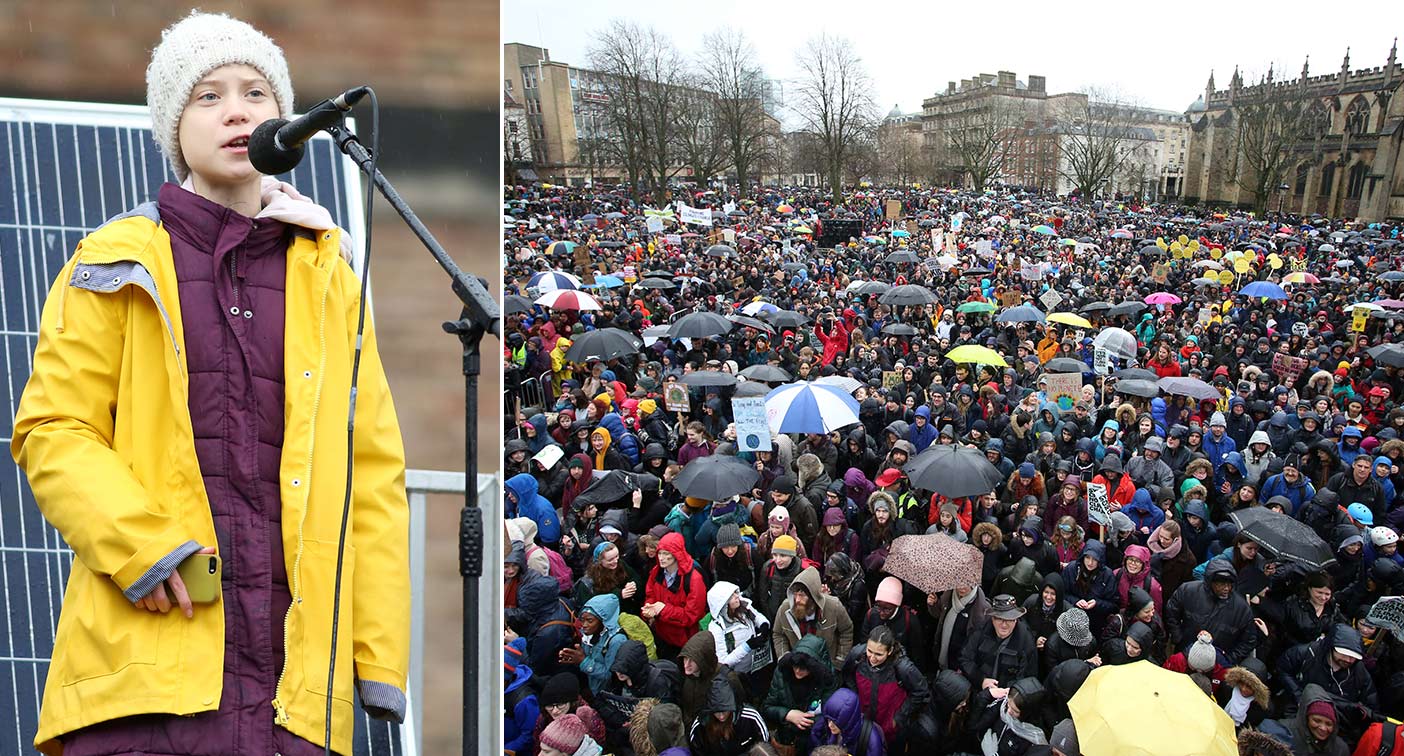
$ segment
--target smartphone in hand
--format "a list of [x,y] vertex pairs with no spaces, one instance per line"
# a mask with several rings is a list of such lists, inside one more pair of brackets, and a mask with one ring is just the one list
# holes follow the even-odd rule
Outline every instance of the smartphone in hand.
[[222,564],[218,555],[196,553],[185,559],[177,569],[192,603],[212,603],[220,598]]

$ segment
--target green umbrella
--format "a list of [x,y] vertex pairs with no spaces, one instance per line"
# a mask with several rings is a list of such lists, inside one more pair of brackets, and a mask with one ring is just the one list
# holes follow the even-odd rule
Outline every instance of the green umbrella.
[[965,303],[957,307],[957,312],[964,313],[987,313],[994,312],[997,308],[991,303],[979,301]]

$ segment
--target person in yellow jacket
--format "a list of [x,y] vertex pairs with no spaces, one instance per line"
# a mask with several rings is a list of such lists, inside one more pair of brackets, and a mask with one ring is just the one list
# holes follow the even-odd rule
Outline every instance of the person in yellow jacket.
[[566,359],[565,355],[572,345],[571,339],[561,335],[550,354],[552,370],[555,384],[554,389],[556,394],[560,394],[562,390],[562,385],[564,381],[572,377],[574,370],[572,364]]
[[[366,321],[356,401],[349,401],[360,289],[330,214],[281,182],[260,175],[247,161],[247,136],[263,121],[293,113],[291,78],[278,45],[241,20],[196,12],[166,30],[146,72],[154,135],[180,182],[162,185],[158,198],[110,221],[83,239],[54,282],[44,305],[32,372],[17,413],[10,451],[28,477],[37,505],[75,553],[44,688],[35,746],[49,756],[153,752],[195,756],[322,753],[327,699],[332,699],[331,748],[351,753],[355,692],[372,715],[403,720],[409,655],[408,519],[402,441],[370,318]],[[211,603],[192,603],[176,567],[191,555],[215,553],[223,562],[219,596]],[[331,632],[348,458],[355,464],[341,580],[335,675],[328,691]],[[354,410],[354,454],[348,450],[347,408]]]

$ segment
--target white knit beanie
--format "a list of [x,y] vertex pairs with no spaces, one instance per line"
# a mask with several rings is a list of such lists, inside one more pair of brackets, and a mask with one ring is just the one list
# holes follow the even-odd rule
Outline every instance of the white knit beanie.
[[283,118],[291,118],[293,113],[293,88],[283,51],[272,40],[247,23],[222,14],[206,14],[194,9],[190,15],[163,31],[161,43],[154,49],[146,74],[147,86],[147,102],[152,120],[154,139],[171,164],[179,180],[183,182],[188,177],[189,169],[180,150],[178,130],[180,120],[192,89],[208,73],[224,65],[246,64],[260,71],[268,81]]

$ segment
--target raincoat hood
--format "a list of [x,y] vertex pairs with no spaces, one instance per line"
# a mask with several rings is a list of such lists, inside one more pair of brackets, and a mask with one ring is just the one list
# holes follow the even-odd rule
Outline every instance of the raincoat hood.
[[839,727],[844,743],[857,743],[862,731],[862,708],[857,693],[848,688],[838,688],[822,705],[822,714]]
[[822,582],[818,571],[815,567],[811,566],[802,570],[799,575],[794,578],[786,592],[792,601],[796,588],[802,588],[808,593],[810,600],[810,605],[817,609],[824,595],[821,590]]
[[1097,560],[1099,568],[1105,564],[1106,550],[1102,542],[1097,540],[1089,540],[1084,545],[1079,555],[1080,559],[1090,554]]
[[584,604],[582,612],[588,612],[600,618],[606,633],[617,632],[620,628],[619,623],[620,605],[618,596],[612,593],[596,595]]
[[[719,581],[707,591],[708,606],[711,616],[715,619],[722,616],[731,597],[740,590],[738,586],[726,581]],[[743,606],[748,600],[743,596]]]
[[658,550],[670,553],[677,560],[677,567],[679,575],[685,575],[691,571],[694,563],[691,555],[687,552],[683,536],[676,532],[670,532],[662,537],[658,545]]

